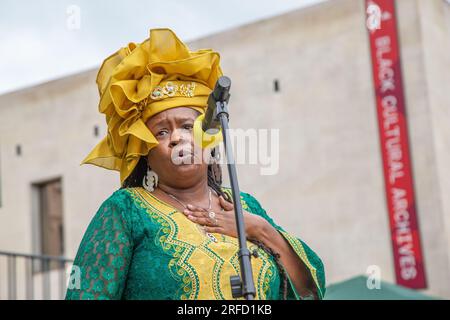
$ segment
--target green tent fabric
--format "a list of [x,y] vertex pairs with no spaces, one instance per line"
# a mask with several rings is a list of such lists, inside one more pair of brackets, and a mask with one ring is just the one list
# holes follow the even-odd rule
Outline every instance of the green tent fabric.
[[438,298],[425,295],[417,291],[400,286],[381,281],[380,289],[370,289],[366,286],[368,277],[361,275],[342,282],[331,285],[326,289],[325,300],[434,300]]

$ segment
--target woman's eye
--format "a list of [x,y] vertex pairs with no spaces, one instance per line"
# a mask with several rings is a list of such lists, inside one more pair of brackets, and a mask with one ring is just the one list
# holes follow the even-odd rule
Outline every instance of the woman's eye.
[[187,124],[183,125],[183,128],[187,130],[191,130],[193,127],[193,125],[191,124]]
[[158,136],[164,136],[167,132],[167,130],[162,130],[158,132],[157,135]]

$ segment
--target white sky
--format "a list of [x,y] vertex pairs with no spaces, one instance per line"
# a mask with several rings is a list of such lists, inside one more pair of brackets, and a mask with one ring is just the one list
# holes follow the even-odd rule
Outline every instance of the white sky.
[[[160,1],[148,0],[77,0],[0,0],[0,94],[26,87],[99,66],[102,60],[129,42],[140,42],[147,38],[149,29],[157,27],[170,27],[184,42],[244,24],[321,2],[324,0],[198,0],[164,0]],[[80,10],[79,29],[71,30],[76,14],[68,11],[71,5],[75,5]]]

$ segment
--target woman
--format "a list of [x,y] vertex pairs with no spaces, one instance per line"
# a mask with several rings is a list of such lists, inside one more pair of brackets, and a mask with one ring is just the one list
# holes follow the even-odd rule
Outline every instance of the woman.
[[[221,187],[222,179],[216,148],[199,149],[195,147],[193,130],[194,124],[205,111],[207,98],[222,72],[219,63],[219,53],[206,49],[192,52],[168,29],[150,30],[150,38],[140,44],[130,44],[106,59],[100,69],[97,78],[100,96],[99,110],[106,115],[108,134],[94,149],[83,162],[119,171],[122,187],[111,195],[101,206],[91,222],[80,245],[74,264],[79,271],[81,285],[68,288],[66,299],[231,299],[230,276],[240,274],[239,267],[237,232],[230,188]],[[243,209],[249,248],[253,255],[251,261],[257,299],[322,299],[325,291],[324,269],[320,259],[306,244],[287,233],[274,223],[254,197],[242,192],[240,196]]]

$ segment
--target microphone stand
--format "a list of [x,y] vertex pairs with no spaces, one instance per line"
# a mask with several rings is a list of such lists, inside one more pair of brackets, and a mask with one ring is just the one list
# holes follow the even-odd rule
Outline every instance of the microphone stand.
[[228,169],[232,192],[235,214],[239,246],[239,256],[241,275],[230,276],[231,289],[233,298],[244,297],[248,300],[253,300],[255,296],[256,292],[253,279],[251,264],[251,255],[246,243],[246,236],[244,220],[240,198],[240,193],[233,153],[231,147],[228,129],[229,115],[227,106],[229,98],[228,90],[231,85],[231,80],[225,76],[219,78],[216,84],[216,88],[221,86],[224,90],[225,94],[220,94],[217,96],[211,95],[211,98],[215,100],[216,108],[214,108],[214,120],[220,122],[227,161],[227,165]]

